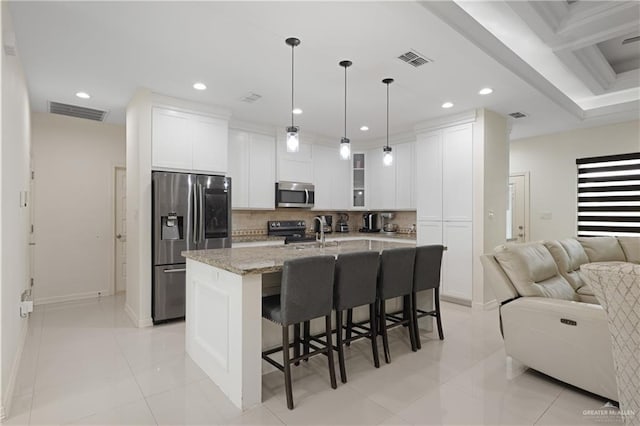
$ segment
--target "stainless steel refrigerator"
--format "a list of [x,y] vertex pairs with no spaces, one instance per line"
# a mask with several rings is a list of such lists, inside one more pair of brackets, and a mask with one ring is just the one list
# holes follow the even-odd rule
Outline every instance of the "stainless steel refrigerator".
[[209,249],[231,247],[231,178],[221,176],[166,172],[152,172],[152,213],[153,217],[152,248],[153,277],[152,294],[152,321],[156,323],[185,316],[186,260],[180,253],[186,250]]

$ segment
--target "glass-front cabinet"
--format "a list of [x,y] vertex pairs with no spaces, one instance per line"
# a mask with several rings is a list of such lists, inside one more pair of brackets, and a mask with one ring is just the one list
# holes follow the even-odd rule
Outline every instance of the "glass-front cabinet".
[[365,187],[366,179],[365,166],[365,159],[366,157],[364,153],[353,153],[352,158],[352,190],[353,194],[352,203],[352,208],[366,208]]

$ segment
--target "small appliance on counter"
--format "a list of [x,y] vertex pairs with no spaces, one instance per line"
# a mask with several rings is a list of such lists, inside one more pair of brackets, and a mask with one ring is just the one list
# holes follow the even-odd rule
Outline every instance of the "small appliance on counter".
[[306,236],[306,224],[304,220],[288,220],[286,221],[267,221],[268,235],[271,236],[284,236],[285,238],[284,242],[287,244],[294,242],[298,242],[315,241],[315,236]]
[[[332,216],[330,215],[321,215],[320,218],[323,219],[323,224],[324,222],[323,229],[324,233],[331,233],[332,231]],[[320,222],[316,220],[314,220],[314,232],[318,233],[319,231],[320,233]]]
[[379,221],[379,215],[376,213],[364,213],[363,216],[363,227],[358,232],[364,232],[373,233],[380,232]]
[[396,215],[393,213],[381,213],[380,216],[382,219],[382,224],[383,222],[382,228],[383,232],[389,234],[393,234],[397,232],[398,230],[398,225],[393,223],[389,223],[389,221],[393,219]]
[[349,219],[349,215],[344,213],[341,213],[338,215],[339,217],[335,227],[335,232],[342,233],[348,233],[349,231],[348,221]]

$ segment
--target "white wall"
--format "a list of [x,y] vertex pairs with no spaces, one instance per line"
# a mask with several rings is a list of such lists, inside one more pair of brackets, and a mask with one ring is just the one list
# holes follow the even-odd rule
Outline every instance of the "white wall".
[[[20,193],[29,190],[30,133],[28,93],[24,74],[19,57],[7,55],[3,48],[0,53],[1,69],[0,75],[2,99],[0,118],[1,133],[0,158],[0,286],[0,418],[5,417],[10,410],[13,388],[28,325],[28,321],[19,317],[20,294],[29,287],[29,256],[28,252],[29,234],[29,206],[20,205]],[[0,6],[1,24],[0,32],[3,44],[13,29],[7,2],[3,1]]]
[[36,304],[47,303],[97,296],[98,291],[104,295],[112,294],[114,289],[113,257],[114,253],[114,167],[125,165],[125,130],[124,126],[46,113],[33,113],[32,121],[33,167],[35,171],[34,190],[34,214],[35,238],[34,275],[35,283],[33,292]]
[[[575,159],[579,158],[635,152],[640,151],[640,120],[610,125],[576,130],[512,141],[510,145],[510,173],[530,171],[530,240],[555,239],[576,235],[577,183]],[[543,219],[541,215],[551,213],[551,219]]]

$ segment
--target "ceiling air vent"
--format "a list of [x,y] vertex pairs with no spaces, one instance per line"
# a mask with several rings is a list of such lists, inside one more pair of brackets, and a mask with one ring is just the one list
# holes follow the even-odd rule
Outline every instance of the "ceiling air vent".
[[262,95],[252,92],[250,92],[240,98],[241,101],[244,102],[249,103],[253,103],[261,99]]
[[99,110],[75,105],[59,103],[60,102],[49,101],[49,112],[51,113],[92,120],[97,121],[104,121],[108,111]]
[[434,61],[420,54],[414,50],[411,50],[397,57],[399,59],[415,67],[418,67]]
[[507,114],[513,118],[517,119],[527,117],[527,115],[521,112],[512,112],[512,113]]

